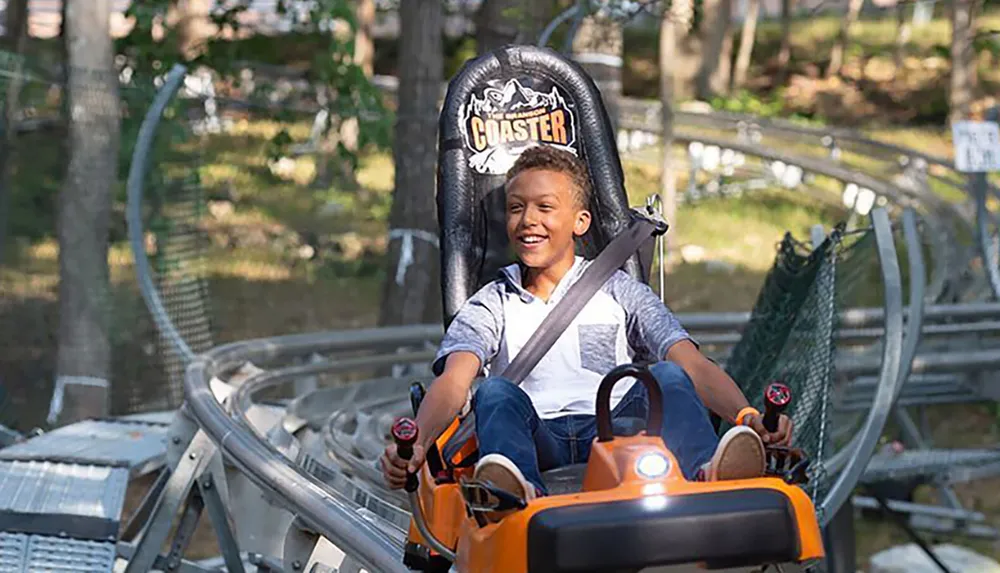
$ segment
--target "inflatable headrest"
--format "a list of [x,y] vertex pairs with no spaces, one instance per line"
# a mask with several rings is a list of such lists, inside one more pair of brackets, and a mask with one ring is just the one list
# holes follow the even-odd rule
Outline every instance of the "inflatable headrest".
[[[464,302],[486,283],[495,279],[500,268],[513,262],[505,230],[504,182],[506,173],[523,150],[534,145],[551,145],[572,151],[588,165],[593,189],[591,204],[592,222],[589,232],[577,242],[577,253],[589,259],[595,257],[631,220],[623,173],[611,124],[596,84],[579,66],[551,49],[532,46],[507,46],[469,61],[450,82],[439,121],[439,148],[437,204],[440,229],[444,323],[449,324]],[[622,270],[645,282],[646,274],[635,255]]]

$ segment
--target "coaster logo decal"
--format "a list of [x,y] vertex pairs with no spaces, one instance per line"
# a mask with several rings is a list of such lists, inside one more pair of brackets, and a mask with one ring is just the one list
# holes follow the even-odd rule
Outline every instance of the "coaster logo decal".
[[478,95],[474,92],[467,103],[462,106],[463,132],[466,147],[474,153],[469,160],[469,166],[478,173],[504,175],[524,150],[538,144],[552,145],[576,154],[576,117],[555,85],[550,84],[537,90],[524,85],[517,79],[510,79],[501,88],[487,87]]

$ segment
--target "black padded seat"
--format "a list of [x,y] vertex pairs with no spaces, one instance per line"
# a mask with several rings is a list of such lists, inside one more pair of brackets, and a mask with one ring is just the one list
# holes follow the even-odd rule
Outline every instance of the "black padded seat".
[[542,472],[542,478],[548,490],[549,495],[561,495],[577,493],[581,491],[587,464],[582,463],[565,466]]
[[[588,232],[577,240],[576,254],[592,260],[631,223],[636,214],[630,207],[614,131],[595,81],[576,63],[551,49],[528,45],[508,45],[469,60],[449,83],[439,118],[437,205],[441,258],[441,278],[444,327],[448,327],[464,303],[482,286],[497,278],[500,268],[515,261],[506,234],[504,183],[508,169],[526,148],[536,145],[550,145],[573,153],[587,164],[593,191],[589,207],[593,218]],[[648,284],[655,240],[652,236],[620,269],[634,278]],[[472,413],[464,418],[460,428],[443,449],[444,459],[449,459],[474,435],[475,417]],[[660,357],[637,355],[635,361],[653,361]]]
[[[444,325],[448,326],[465,301],[484,284],[495,279],[500,268],[514,262],[506,235],[504,183],[507,171],[522,151],[534,145],[551,145],[571,152],[588,164],[593,191],[591,203],[592,223],[589,231],[577,241],[577,254],[592,260],[616,236],[627,228],[633,217],[629,204],[615,136],[597,85],[578,64],[551,49],[528,45],[508,45],[468,61],[450,82],[439,119],[439,139],[437,205],[440,230],[441,266]],[[648,280],[654,242],[651,238],[640,254],[634,255],[621,270],[644,282]]]

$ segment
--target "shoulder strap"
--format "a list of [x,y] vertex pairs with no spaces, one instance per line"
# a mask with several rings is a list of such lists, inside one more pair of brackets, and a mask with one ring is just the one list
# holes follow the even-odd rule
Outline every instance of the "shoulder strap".
[[501,376],[518,385],[537,364],[591,298],[607,281],[639,248],[650,237],[665,233],[669,225],[650,207],[646,213],[633,210],[634,217],[628,228],[614,239],[592,262],[577,281],[567,291],[565,296],[546,317]]

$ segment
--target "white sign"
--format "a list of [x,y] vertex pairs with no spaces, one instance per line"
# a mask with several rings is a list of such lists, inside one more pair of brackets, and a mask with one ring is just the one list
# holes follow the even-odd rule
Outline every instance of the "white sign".
[[955,160],[956,169],[961,172],[977,172],[1000,171],[1000,129],[996,122],[959,121],[952,124]]

